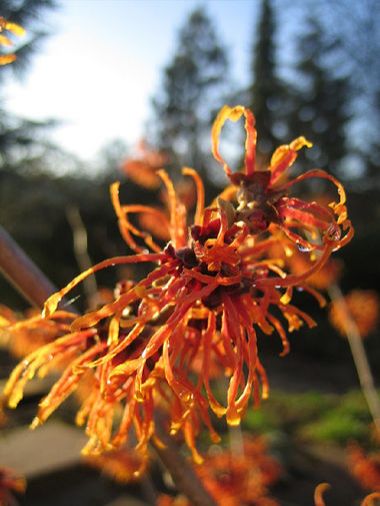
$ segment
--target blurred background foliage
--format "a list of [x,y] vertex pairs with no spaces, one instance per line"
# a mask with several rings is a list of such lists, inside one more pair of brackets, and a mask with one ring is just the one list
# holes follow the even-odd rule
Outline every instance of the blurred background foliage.
[[[320,166],[342,179],[348,191],[349,210],[356,229],[356,238],[339,255],[344,263],[343,287],[345,291],[354,287],[378,289],[380,278],[378,257],[380,238],[380,177],[379,168],[380,140],[380,80],[378,63],[380,44],[380,3],[376,0],[354,2],[319,0],[260,0],[260,15],[252,21],[252,43],[247,49],[250,54],[250,85],[242,88],[230,74],[228,53],[218,28],[205,7],[195,8],[179,28],[174,54],[162,71],[160,85],[151,101],[151,120],[144,135],[151,147],[165,153],[169,169],[174,179],[179,179],[181,166],[194,166],[205,179],[207,194],[211,199],[225,182],[209,151],[210,127],[217,111],[225,103],[247,105],[255,112],[259,137],[259,163],[266,163],[276,146],[304,134],[315,146],[302,154],[294,172]],[[44,132],[55,127],[56,121],[40,123],[15,116],[8,111],[1,90],[4,76],[8,73],[23,75],[33,63],[33,53],[39,49],[44,37],[54,35],[45,33],[44,14],[60,5],[52,0],[2,0],[1,7],[3,16],[24,26],[28,32],[28,39],[19,50],[16,64],[0,69],[0,223],[5,227],[57,286],[63,286],[80,270],[73,249],[73,228],[68,217],[69,209],[75,208],[79,213],[88,237],[88,254],[93,263],[110,256],[129,252],[120,236],[109,196],[109,184],[115,180],[122,180],[122,202],[160,204],[159,190],[146,190],[129,179],[123,169],[126,160],[134,155],[132,147],[115,140],[103,149],[91,166],[47,141]],[[26,305],[5,281],[0,279],[0,301],[22,310]],[[225,149],[230,148],[235,164],[242,159],[243,137],[229,134]],[[294,347],[325,350],[326,339],[323,346],[318,344],[320,332],[305,333],[309,337]],[[98,286],[112,286],[121,273],[108,271],[99,275]],[[278,56],[287,44],[289,59],[285,61]],[[344,346],[332,345],[332,351],[338,356]],[[320,194],[325,188],[308,188]],[[318,313],[314,316],[322,321],[325,316]]]

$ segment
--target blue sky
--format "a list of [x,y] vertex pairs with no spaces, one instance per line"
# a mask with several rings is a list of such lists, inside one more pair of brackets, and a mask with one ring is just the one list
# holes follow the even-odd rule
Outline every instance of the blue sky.
[[10,81],[5,89],[6,107],[19,115],[37,119],[56,118],[64,123],[53,133],[53,139],[65,148],[84,159],[93,158],[99,149],[115,138],[121,138],[131,146],[142,136],[145,121],[149,116],[151,98],[159,87],[161,71],[174,54],[177,33],[192,9],[200,5],[206,7],[207,11],[213,18],[219,37],[226,47],[230,58],[232,76],[236,82],[244,84],[247,80],[247,70],[249,63],[249,55],[259,2],[255,0],[210,0],[202,2],[186,0],[63,0],[60,7],[45,19],[52,34],[44,43],[25,79],[21,82]]

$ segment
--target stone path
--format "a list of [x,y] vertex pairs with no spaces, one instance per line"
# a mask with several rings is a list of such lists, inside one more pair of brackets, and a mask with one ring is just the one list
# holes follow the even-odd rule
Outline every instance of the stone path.
[[87,439],[82,430],[76,428],[57,421],[52,421],[32,431],[27,427],[22,427],[8,431],[2,431],[0,439],[0,465],[12,468],[17,472],[23,475],[27,478],[53,471],[79,463],[80,459],[80,452]]

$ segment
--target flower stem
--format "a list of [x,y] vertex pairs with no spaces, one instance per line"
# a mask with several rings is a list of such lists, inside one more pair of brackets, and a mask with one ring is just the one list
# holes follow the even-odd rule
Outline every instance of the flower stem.
[[152,442],[153,447],[164,465],[169,472],[178,490],[188,498],[192,506],[216,506],[216,503],[206,490],[196,473],[194,469],[179,451],[177,444],[171,436],[164,430],[160,421],[160,416],[156,416],[155,421],[157,434],[160,440],[164,445]]
[[331,300],[339,304],[341,309],[345,316],[343,323],[357,372],[362,391],[367,403],[377,433],[380,434],[380,401],[375,386],[373,377],[363,343],[358,327],[352,317],[340,287],[336,284],[333,284],[327,289]]

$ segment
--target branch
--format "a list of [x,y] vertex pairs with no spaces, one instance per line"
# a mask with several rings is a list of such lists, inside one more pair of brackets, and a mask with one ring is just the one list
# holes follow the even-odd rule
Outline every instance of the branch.
[[[66,215],[72,230],[73,236],[73,248],[77,263],[81,271],[89,269],[92,265],[91,259],[88,252],[87,232],[80,214],[79,208],[75,206],[71,206],[66,209]],[[83,286],[86,297],[87,306],[92,309],[96,308],[98,301],[98,287],[94,273],[83,281]]]
[[339,304],[345,315],[343,322],[347,339],[349,343],[354,362],[363,394],[365,398],[371,415],[373,419],[376,431],[380,435],[380,401],[375,386],[373,377],[361,336],[358,328],[351,314],[340,288],[337,284],[333,284],[327,289],[331,300]]
[[178,490],[188,498],[192,506],[218,506],[206,490],[193,468],[182,454],[180,454],[177,444],[171,436],[164,430],[159,416],[155,416],[156,431],[159,438],[165,446],[163,446],[152,441],[152,445],[162,462],[169,472]]
[[0,270],[4,276],[28,302],[37,307],[42,307],[46,298],[56,291],[56,287],[51,282],[25,253],[4,229],[0,225]]

